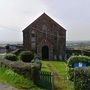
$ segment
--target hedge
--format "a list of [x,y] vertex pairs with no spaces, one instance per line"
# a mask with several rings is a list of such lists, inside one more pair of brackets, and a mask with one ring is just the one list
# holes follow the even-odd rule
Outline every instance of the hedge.
[[90,50],[76,50],[72,49],[74,50],[70,49],[68,49],[66,50],[67,58],[68,58],[74,54],[75,55],[81,55],[90,56]]
[[80,56],[74,55],[76,56],[72,56],[68,59],[67,63],[70,68],[72,68],[73,64],[76,62],[81,62],[88,63],[89,66],[90,64],[90,57],[86,56],[78,55]]
[[22,49],[17,49],[13,51],[10,53],[16,54],[14,55],[19,56],[19,54],[24,50]]
[[82,68],[76,68],[72,69],[72,71],[70,75],[71,75],[71,79],[73,80],[74,84],[75,90],[90,90],[90,67],[86,67]]
[[15,54],[9,53],[10,54],[6,54],[4,58],[9,60],[12,61],[16,61],[17,60],[17,56]]

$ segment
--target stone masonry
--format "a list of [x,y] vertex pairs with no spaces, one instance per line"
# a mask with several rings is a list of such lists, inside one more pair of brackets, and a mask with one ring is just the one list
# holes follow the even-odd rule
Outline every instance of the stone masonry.
[[23,44],[25,49],[27,50],[34,51],[40,58],[45,59],[64,59],[65,55],[66,43],[66,30],[52,19],[46,14],[44,12],[42,15],[33,22],[27,27],[23,30]]

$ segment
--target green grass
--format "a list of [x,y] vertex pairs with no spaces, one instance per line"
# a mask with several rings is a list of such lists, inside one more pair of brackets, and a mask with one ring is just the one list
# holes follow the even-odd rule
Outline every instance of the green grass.
[[48,66],[48,65],[52,66],[53,70],[57,71],[62,77],[66,77],[67,75],[67,66],[65,62],[55,61],[42,61],[42,71],[50,71],[49,67]]
[[[11,86],[13,86],[13,87],[25,90],[45,90],[43,89],[42,89],[33,84],[33,82],[32,81],[28,79],[23,76],[16,73],[10,69],[2,67],[0,67],[0,82],[8,84]],[[4,59],[3,58],[5,54],[0,54],[0,59]]]
[[[42,71],[50,71],[56,73],[56,77],[55,75],[54,80],[55,90],[73,90],[73,83],[68,80],[67,78],[68,74],[67,69],[67,64],[65,62],[57,61],[42,61]],[[57,77],[57,75],[58,75],[58,76]]]
[[20,89],[31,90],[41,90],[41,89],[34,85],[32,81],[27,79],[20,75],[16,73],[9,69],[4,68],[0,68],[0,82],[8,83],[8,84],[12,86]]

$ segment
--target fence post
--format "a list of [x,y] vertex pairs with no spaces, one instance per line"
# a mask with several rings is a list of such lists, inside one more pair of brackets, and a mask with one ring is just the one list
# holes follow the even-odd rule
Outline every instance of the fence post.
[[51,73],[51,78],[52,90],[54,90],[54,75],[55,74]]
[[33,66],[31,69],[31,73],[32,79],[35,84],[39,84],[38,83],[40,79],[40,72],[36,66]]

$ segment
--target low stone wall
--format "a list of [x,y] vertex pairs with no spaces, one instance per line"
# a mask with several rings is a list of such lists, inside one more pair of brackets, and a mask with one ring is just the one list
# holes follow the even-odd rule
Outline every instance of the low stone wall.
[[25,76],[30,76],[31,78],[31,69],[33,66],[33,64],[29,63],[25,63],[21,61],[12,61],[4,59],[2,60],[0,60],[0,67],[5,67],[11,69],[16,72],[16,73],[21,74]]

